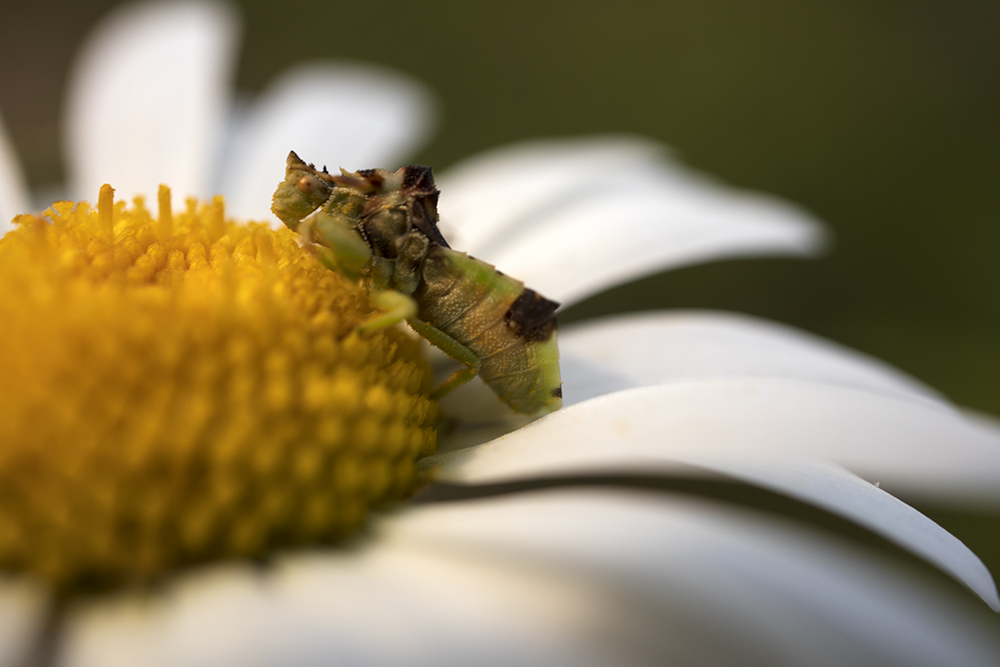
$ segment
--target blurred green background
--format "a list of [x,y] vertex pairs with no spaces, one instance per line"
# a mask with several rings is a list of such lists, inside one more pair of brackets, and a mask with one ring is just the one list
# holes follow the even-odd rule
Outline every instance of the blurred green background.
[[[436,137],[416,160],[441,169],[474,152],[518,139],[609,132],[641,133],[670,143],[687,164],[739,186],[775,193],[809,208],[832,228],[835,246],[820,260],[771,259],[718,262],[640,281],[570,309],[563,320],[640,308],[699,307],[738,310],[786,322],[883,358],[932,385],[962,405],[1000,415],[1000,261],[1000,4],[994,0],[842,0],[836,3],[801,0],[728,0],[527,2],[479,3],[451,0],[382,3],[243,0],[245,31],[237,85],[252,94],[288,65],[309,58],[350,58],[394,66],[424,80],[439,96],[443,116]],[[0,26],[0,106],[33,187],[61,180],[58,121],[67,66],[85,31],[115,3],[106,1],[53,0],[4,6]],[[997,512],[972,514],[919,506],[964,539],[1000,573]]]

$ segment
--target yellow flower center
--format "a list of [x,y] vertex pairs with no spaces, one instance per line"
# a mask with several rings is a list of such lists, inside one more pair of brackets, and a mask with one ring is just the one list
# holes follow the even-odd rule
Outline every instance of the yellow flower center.
[[370,507],[406,497],[416,486],[415,460],[433,452],[436,406],[428,397],[431,379],[416,342],[394,329],[361,336],[354,329],[373,311],[362,288],[319,265],[290,231],[224,221],[222,198],[200,208],[190,199],[185,213],[171,214],[169,189],[161,188],[157,220],[137,200],[130,210],[104,185],[96,211],[85,203],[58,202],[41,217],[19,216],[18,227],[0,240],[0,569],[29,572],[66,591],[153,580],[172,567],[226,557],[258,557],[283,546],[334,541],[358,527]]

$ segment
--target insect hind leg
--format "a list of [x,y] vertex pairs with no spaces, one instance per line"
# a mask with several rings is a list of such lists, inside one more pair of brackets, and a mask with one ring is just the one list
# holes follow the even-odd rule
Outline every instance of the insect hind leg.
[[407,319],[408,324],[420,335],[444,352],[450,357],[466,366],[458,370],[447,380],[431,393],[431,399],[438,400],[474,378],[479,373],[480,360],[478,356],[467,347],[447,334],[427,323],[415,318]]
[[472,379],[477,375],[477,370],[469,366],[464,366],[456,371],[444,382],[430,393],[431,400],[440,400],[459,387],[463,385]]

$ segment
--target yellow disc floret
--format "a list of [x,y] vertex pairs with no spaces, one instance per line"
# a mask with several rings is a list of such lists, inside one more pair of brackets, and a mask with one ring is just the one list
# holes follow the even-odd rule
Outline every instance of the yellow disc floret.
[[111,187],[103,187],[96,211],[85,203],[58,202],[42,216],[19,216],[18,227],[0,240],[0,570],[31,572],[63,590],[152,580],[180,565],[227,557],[258,557],[283,546],[333,541],[359,526],[370,506],[404,498],[415,485],[414,461],[433,451],[435,406],[428,398],[429,370],[413,340],[393,329],[360,336],[355,327],[373,313],[363,289],[320,265],[289,231],[225,221],[221,198],[199,208],[190,200],[185,213],[171,212],[169,191],[162,187],[155,219],[137,199],[132,209],[113,201]]

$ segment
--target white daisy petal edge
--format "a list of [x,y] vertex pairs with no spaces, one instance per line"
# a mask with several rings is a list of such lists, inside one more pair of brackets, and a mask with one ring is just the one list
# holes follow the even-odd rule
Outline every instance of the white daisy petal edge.
[[861,525],[919,556],[961,582],[978,595],[995,611],[1000,611],[1000,599],[991,573],[978,557],[953,535],[918,511],[876,486],[833,464],[812,461],[747,457],[740,460],[714,462],[711,466],[714,471],[727,474],[817,506]]
[[28,212],[29,208],[27,189],[22,175],[17,157],[6,131],[5,126],[0,116],[0,236],[13,228],[12,219],[17,215]]
[[970,422],[957,413],[854,389],[792,380],[731,378],[685,382],[623,391],[573,405],[487,444],[433,457],[439,480],[466,483],[506,482],[556,475],[677,472],[679,466],[692,465],[726,474],[810,502],[870,528],[951,573],[993,605],[998,605],[995,586],[988,572],[971,552],[937,525],[884,492],[853,478],[851,482],[828,462],[836,462],[891,491],[930,495],[944,500],[981,501],[1000,497],[1000,431]]
[[281,224],[270,214],[271,194],[283,177],[286,156],[292,149],[305,160],[335,169],[342,167],[351,170],[376,167],[393,168],[423,145],[433,129],[434,105],[432,95],[417,81],[393,70],[359,63],[316,63],[300,65],[280,76],[237,122],[231,137],[233,144],[226,154],[221,175],[220,191],[226,196],[228,212],[238,218],[249,220],[271,220],[277,227]]
[[229,93],[234,68],[238,18],[228,4],[192,1],[131,3],[113,11],[89,36],[75,60],[70,78],[64,122],[64,133],[72,198],[94,200],[101,185],[108,182],[117,189],[117,197],[126,199],[138,194],[154,196],[160,183],[167,183],[177,196],[209,197],[230,102]]
[[674,163],[665,147],[651,140],[631,137],[596,137],[592,138],[527,142],[486,152],[453,167],[439,177],[441,226],[458,248],[491,263],[550,298],[568,304],[627,281],[683,265],[715,259],[766,254],[814,254],[824,245],[822,226],[805,211],[778,199],[727,187]]
[[[564,404],[571,405],[598,396],[627,389],[698,379],[741,376],[798,379],[854,387],[914,401],[943,410],[954,410],[944,397],[922,383],[882,361],[798,329],[742,314],[706,311],[657,311],[612,317],[567,326],[558,333]],[[466,423],[489,423],[509,418],[510,413],[481,381],[473,381],[456,390],[441,402],[446,414],[460,414]],[[466,446],[492,439],[493,430],[480,434],[464,433]]]
[[496,440],[446,455],[448,463],[443,472],[452,481],[493,482],[540,475],[617,470],[641,470],[661,460],[704,465],[720,459],[754,457],[787,457],[834,462],[897,495],[926,496],[945,502],[983,504],[1000,500],[1000,430],[985,422],[968,420],[959,413],[849,387],[787,379],[731,377],[688,381],[616,392],[564,408]]
[[[428,513],[400,527],[415,542],[455,549],[466,543],[482,557],[487,553],[505,552],[549,562],[559,570],[579,564],[604,568],[603,579],[629,577],[639,591],[669,579],[690,587],[688,603],[679,605],[679,614],[688,611],[714,625],[730,613],[735,616],[722,626],[745,632],[762,642],[789,640],[785,647],[775,647],[777,663],[785,651],[800,652],[788,664],[822,664],[823,657],[806,658],[806,652],[823,653],[825,642],[836,641],[826,631],[858,633],[846,642],[850,652],[865,644],[860,635],[895,632],[891,622],[880,628],[868,626],[845,609],[851,597],[872,595],[873,591],[861,592],[866,569],[850,555],[851,549],[836,550],[835,540],[826,540],[801,527],[764,519],[752,513],[681,500],[657,502],[611,491],[604,496],[590,488],[564,498],[559,490],[540,495],[538,500],[528,497],[496,501],[491,510],[479,511],[475,506],[442,508],[439,513]],[[854,579],[853,590],[840,597],[840,583],[828,590],[819,590],[813,577],[837,579],[843,576]],[[777,629],[797,625],[788,617],[796,613],[823,615],[822,627],[811,627],[815,616],[785,635]],[[748,628],[736,616],[753,614],[756,607],[769,631]],[[663,561],[675,548],[687,554],[682,565]],[[765,554],[789,564],[788,570],[772,561],[764,567],[753,561]],[[825,545],[835,549],[823,559],[805,552]],[[896,651],[889,636],[878,639],[886,653]],[[668,525],[686,524],[685,534],[670,535]],[[716,531],[721,543],[707,544],[701,541]],[[781,610],[783,599],[794,598],[793,609]],[[864,603],[873,620],[882,614]],[[841,562],[842,571],[834,573],[833,562]],[[956,638],[940,636],[945,645]],[[699,664],[726,664],[709,660]],[[707,605],[692,598],[707,598]],[[901,620],[907,614],[890,614]],[[775,664],[767,659],[759,664]],[[634,505],[626,510],[621,505]]]
[[633,491],[544,492],[444,506],[414,507],[378,523],[373,540],[358,550],[296,555],[279,559],[274,570],[215,568],[175,580],[161,596],[120,595],[80,606],[71,613],[59,664],[68,667],[131,665],[292,665],[428,665],[766,664],[771,665],[994,665],[1000,657],[1000,645],[986,624],[949,593],[914,579],[880,559],[837,540],[752,513]]
[[673,311],[634,314],[581,323],[560,332],[559,340],[565,404],[571,404],[619,390],[702,378],[742,376],[770,377],[816,381],[858,388],[917,401],[927,406],[951,409],[945,398],[929,387],[882,361],[795,328],[742,314],[704,311]]

